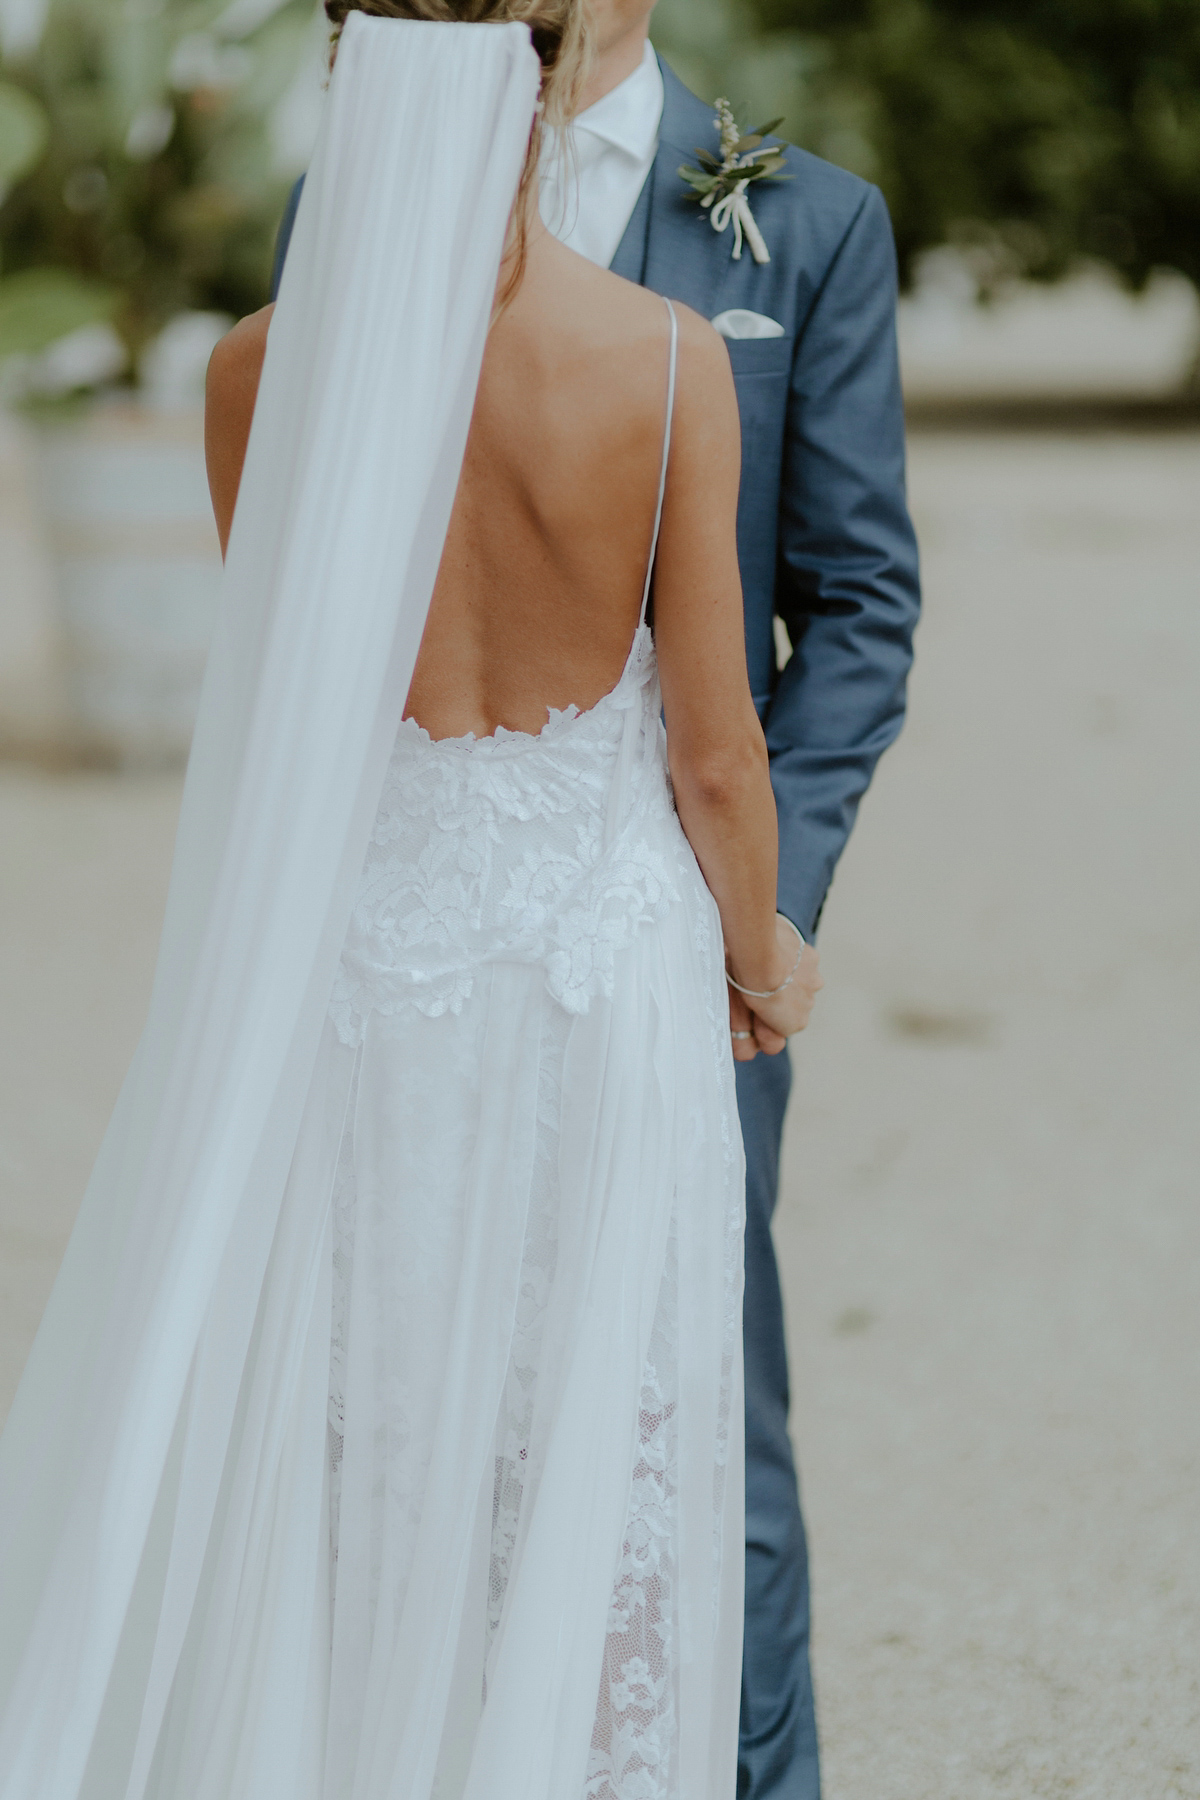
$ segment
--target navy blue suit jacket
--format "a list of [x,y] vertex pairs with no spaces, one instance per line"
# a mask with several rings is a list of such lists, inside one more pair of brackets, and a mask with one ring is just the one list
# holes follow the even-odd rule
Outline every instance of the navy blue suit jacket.
[[[770,264],[732,260],[732,228],[717,234],[677,173],[681,163],[694,164],[696,147],[718,148],[713,113],[662,64],[666,98],[657,156],[612,265],[613,271],[690,306],[708,319],[737,306],[770,316],[784,327],[783,337],[728,342],[743,429],[738,534],[749,679],[767,739],[780,828],[778,906],[810,938],[877,758],[901,729],[919,598],[917,550],[905,499],[904,426],[895,337],[896,266],[889,216],[878,189],[814,156],[788,146],[786,183],[753,183],[748,198],[770,251]],[[297,183],[280,228],[272,290],[276,291],[302,183]],[[793,649],[783,669],[778,669],[773,618],[781,617]]]

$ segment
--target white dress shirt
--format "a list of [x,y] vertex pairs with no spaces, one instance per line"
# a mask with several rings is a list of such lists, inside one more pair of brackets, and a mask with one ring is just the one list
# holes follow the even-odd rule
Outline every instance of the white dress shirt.
[[602,267],[607,267],[616,253],[656,154],[664,100],[662,73],[652,47],[647,41],[641,63],[631,75],[572,121],[565,146],[558,134],[547,133],[539,170],[541,216],[549,230],[568,246]]

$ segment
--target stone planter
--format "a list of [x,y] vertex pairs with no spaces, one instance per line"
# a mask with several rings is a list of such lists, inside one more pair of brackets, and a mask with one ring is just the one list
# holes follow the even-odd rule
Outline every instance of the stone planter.
[[0,754],[54,759],[61,756],[69,725],[63,646],[54,574],[43,529],[35,473],[35,437],[26,421],[0,407]]
[[37,428],[32,456],[34,480],[53,577],[62,649],[69,732],[76,754],[128,766],[180,763],[187,755],[222,569],[204,469],[202,417],[198,410],[165,413],[134,405],[100,404],[81,419]]

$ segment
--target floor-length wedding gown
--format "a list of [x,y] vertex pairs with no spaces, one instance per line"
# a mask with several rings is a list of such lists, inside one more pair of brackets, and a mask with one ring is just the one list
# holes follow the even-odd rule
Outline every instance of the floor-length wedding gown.
[[[728,1800],[736,1781],[742,1562],[740,1322],[743,1165],[730,1059],[720,920],[672,806],[652,637],[642,614],[620,682],[590,711],[553,713],[543,732],[436,741],[399,717],[458,470],[507,205],[478,272],[459,376],[428,403],[446,435],[408,541],[374,570],[383,638],[363,638],[355,674],[329,675],[329,640],[294,649],[281,626],[302,576],[263,572],[245,518],[279,489],[277,544],[296,523],[294,495],[252,443],[229,563],[278,591],[277,615],[227,630],[268,644],[247,695],[242,770],[264,746],[251,799],[243,777],[217,832],[216,778],[191,771],[176,873],[200,827],[221,839],[206,903],[172,894],[200,949],[171,951],[187,975],[167,1028],[161,991],[4,1440],[0,1513],[15,1546],[0,1567],[14,1610],[0,1629],[0,1796],[22,1800]],[[497,192],[511,194],[531,104],[528,39],[514,28],[404,27],[352,15],[339,57],[328,133],[297,228],[298,265],[313,272],[364,121],[374,102],[383,131],[402,79],[449,93],[451,115],[492,97],[474,154],[481,165],[508,149]],[[271,811],[308,801],[329,817],[302,857],[289,824],[282,874],[251,846]],[[226,880],[230,912],[213,955],[224,970],[233,918],[254,915],[225,1024],[203,960]],[[264,375],[265,417],[299,365],[285,288]],[[346,775],[336,794],[319,755],[301,780],[304,710],[320,701],[324,755]],[[303,939],[291,886],[309,867],[326,881]],[[193,1005],[200,1023],[177,1095],[170,1075]],[[194,764],[233,756],[202,718]],[[209,1065],[223,1072],[199,1124],[192,1119]],[[421,344],[395,381],[412,397]],[[327,547],[313,594],[343,567]],[[245,866],[265,864],[251,906]],[[417,600],[393,597],[400,569]]]

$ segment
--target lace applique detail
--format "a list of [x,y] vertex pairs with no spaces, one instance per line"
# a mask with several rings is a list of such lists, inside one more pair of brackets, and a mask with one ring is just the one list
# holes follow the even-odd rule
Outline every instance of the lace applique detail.
[[[329,1523],[331,1560],[330,1605],[336,1601],[337,1554],[342,1468],[345,1440],[347,1354],[353,1259],[353,1234],[355,1193],[352,1131],[346,1129],[341,1139],[331,1202],[332,1220],[332,1288],[330,1373],[327,1418],[327,1448],[329,1468]],[[348,1096],[348,1117],[353,1118],[358,1086],[357,1065]]]
[[558,1221],[561,1199],[559,1156],[563,1061],[569,1027],[567,1014],[543,1021],[538,1087],[535,1161],[513,1337],[498,1421],[486,1633],[489,1652],[500,1622],[515,1554],[523,1500],[531,1474],[531,1444],[545,1324],[558,1257]]
[[638,1460],[634,1468],[625,1534],[610,1606],[600,1692],[587,1771],[584,1800],[669,1800],[674,1793],[671,1763],[676,1736],[675,1501],[678,1490],[677,1377],[677,1242],[673,1223],[640,1400]]
[[[491,738],[434,741],[412,721],[403,722],[388,770],[331,1004],[331,1016],[344,1043],[359,1043],[369,1014],[396,1015],[410,1008],[432,1017],[459,1012],[473,990],[477,966],[498,959],[544,964],[549,991],[570,1012],[584,1012],[594,994],[611,994],[614,956],[642,923],[661,919],[679,896],[670,862],[639,828],[639,822],[662,818],[674,808],[660,747],[659,695],[650,634],[642,629],[618,686],[587,712],[555,711],[539,736],[500,730]],[[628,761],[614,825],[609,791],[622,779],[622,758]]]
[[[728,1465],[734,1366],[741,1349],[743,1309],[745,1218],[745,1178],[740,1127],[724,1108],[720,1120],[720,1135],[727,1190],[738,1198],[726,1213],[723,1249],[724,1309],[714,1480],[714,1567],[719,1567],[724,1553],[743,1554],[742,1545],[726,1546],[722,1539],[726,1469]],[[726,1009],[722,944],[715,942],[707,917],[698,918],[693,938],[699,961],[708,978],[703,987],[712,1051],[718,1060],[728,1052],[728,1013]],[[719,1611],[719,1590],[714,1583],[714,1623]]]

